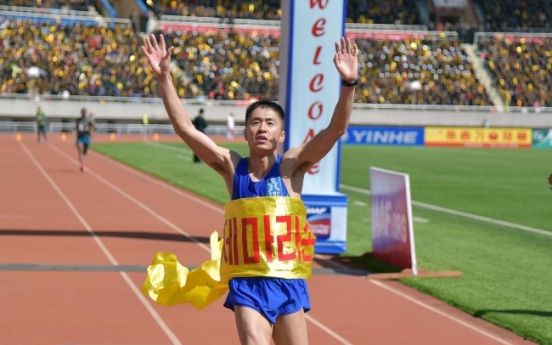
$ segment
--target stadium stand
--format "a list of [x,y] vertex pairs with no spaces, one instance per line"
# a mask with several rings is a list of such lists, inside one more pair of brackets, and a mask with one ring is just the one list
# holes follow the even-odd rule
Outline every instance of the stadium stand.
[[62,94],[65,90],[72,95],[130,97],[137,96],[153,96],[147,83],[148,74],[141,69],[139,64],[132,61],[140,52],[141,38],[135,35],[128,24],[116,24],[113,29],[109,27],[87,26],[79,23],[68,25],[50,25],[47,21],[36,24],[31,20],[5,19],[1,22],[0,47],[3,51],[0,71],[2,85],[0,87],[0,93]]
[[[149,7],[157,14],[179,16],[215,17],[222,19],[250,19],[281,20],[280,0],[224,0],[190,1],[180,2],[168,0],[157,1],[155,6]],[[409,24],[414,25],[421,24],[421,20],[418,14],[417,0],[381,0],[377,1],[349,0],[347,4],[348,23],[373,24]]]
[[524,31],[528,32],[533,31],[543,31],[552,32],[552,7],[549,2],[541,0],[476,0],[476,4],[481,7],[485,23],[484,27],[486,31],[502,32],[517,31]]
[[350,0],[347,3],[347,12],[348,22],[364,24],[398,24],[415,25],[422,24],[417,5],[418,1],[412,0],[390,0],[380,1]]
[[251,0],[247,1],[241,0],[195,0],[180,2],[167,0],[163,0],[156,3],[152,10],[157,14],[180,16],[213,17],[231,20],[237,18],[244,19],[279,20],[281,17],[280,0]]
[[476,41],[477,49],[506,104],[510,106],[541,108],[540,107],[552,107],[552,56],[552,34],[543,34],[495,33],[491,34],[476,34]]
[[[478,81],[472,66],[471,58],[464,53],[454,32],[444,33],[427,32],[418,34],[406,33],[399,34],[395,33],[361,34],[355,36],[355,41],[359,46],[360,50],[364,52],[360,58],[361,72],[360,87],[357,94],[357,103],[418,104],[473,106],[484,106],[492,104],[484,88]],[[411,87],[413,82],[421,83],[421,87],[419,91]]]
[[[441,26],[433,24],[430,19],[449,20],[444,12],[435,17],[427,16],[430,10],[416,0],[382,0],[376,1],[348,0],[347,33],[356,40],[362,52],[360,86],[357,90],[356,102],[362,104],[480,106],[550,106],[550,36],[517,36],[513,39],[477,34],[477,43],[470,45],[478,21],[443,22]],[[142,32],[127,19],[118,21],[99,15],[94,2],[84,0],[10,1],[0,0],[2,60],[0,94],[64,94],[98,97],[158,97],[156,85],[148,71],[143,69],[144,57],[140,49]],[[162,0],[149,7],[149,30],[161,30],[174,47],[174,77],[179,95],[185,99],[244,100],[252,98],[276,98],[278,94],[279,21],[281,14],[278,1],[206,0],[176,1]],[[498,1],[475,2],[475,12],[480,13],[481,27],[510,27],[516,20],[507,18],[506,13],[517,17],[517,28],[534,26],[541,29],[549,27],[549,12],[543,11],[538,22],[526,16],[527,10],[511,12],[498,5],[494,8],[487,5]],[[137,0],[142,13],[149,3]],[[536,6],[536,0],[526,0],[529,5]],[[507,0],[514,8],[519,1]],[[500,25],[496,18],[505,19]]]
[[[61,30],[43,23],[37,26],[29,21],[10,20],[3,30],[13,48],[8,50],[5,59],[10,68],[4,69],[5,83],[0,87],[2,92],[30,92],[31,87],[35,93],[59,93],[66,89],[72,95],[127,97],[157,97],[156,89],[148,75],[141,67],[143,57],[139,48],[141,41],[128,27],[100,28],[76,24],[69,29]],[[403,33],[402,35],[382,34],[375,36],[358,35],[354,38],[365,53],[362,57],[362,87],[358,89],[357,103],[484,105],[490,104],[483,88],[478,87],[468,57],[462,53],[455,38],[442,39],[435,33],[423,33],[415,38]],[[276,98],[278,89],[277,77],[278,69],[277,62],[279,37],[270,33],[258,33],[254,35],[225,30],[199,32],[170,30],[166,33],[167,41],[175,46],[175,65],[181,73],[175,73],[181,98],[205,97],[211,99],[238,100],[252,98]],[[26,67],[34,64],[53,79],[47,86],[42,79],[29,79],[21,73]],[[77,42],[83,39],[89,40],[89,44],[59,45],[49,42],[52,31],[58,35],[58,41],[68,40]],[[423,82],[424,88],[414,97],[408,86],[413,79]],[[47,54],[71,57],[61,60],[36,58],[36,54]],[[21,49],[32,36],[35,41],[36,49],[32,47],[27,51]],[[52,48],[43,50],[39,47]]]
[[87,0],[38,0],[40,1],[32,0],[0,0],[0,5],[4,6],[17,7],[21,7],[34,8],[49,11],[54,11],[59,10],[66,13],[71,11],[86,12],[92,9],[96,10],[95,7],[95,1]]

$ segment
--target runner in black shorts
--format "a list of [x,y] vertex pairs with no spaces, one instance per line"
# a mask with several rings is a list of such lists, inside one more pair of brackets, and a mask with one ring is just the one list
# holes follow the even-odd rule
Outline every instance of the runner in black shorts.
[[95,128],[95,123],[91,119],[87,117],[87,112],[86,108],[81,108],[81,116],[76,122],[77,139],[76,144],[78,151],[78,156],[80,164],[80,170],[86,173],[87,169],[84,163],[86,154],[90,145],[91,141],[91,136],[92,132]]

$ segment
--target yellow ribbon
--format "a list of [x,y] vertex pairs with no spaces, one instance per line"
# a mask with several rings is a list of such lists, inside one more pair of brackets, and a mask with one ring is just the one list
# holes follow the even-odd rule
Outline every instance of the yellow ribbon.
[[315,239],[306,220],[306,210],[301,200],[287,197],[257,197],[230,201],[225,206],[225,221],[224,238],[219,241],[217,231],[213,232],[210,237],[211,259],[191,271],[180,264],[174,253],[162,252],[156,253],[152,263],[147,270],[147,275],[141,291],[159,304],[169,306],[185,303],[189,303],[200,310],[211,304],[227,292],[229,279],[233,277],[259,276],[289,278],[310,278]]
[[179,263],[174,253],[160,252],[155,254],[152,264],[148,267],[146,279],[142,287],[141,291],[159,304],[167,306],[172,306],[184,303],[191,303],[196,309],[201,310],[218,299],[227,292],[228,288],[227,284],[220,283],[220,247],[218,241],[218,234],[215,230],[211,235],[211,260],[205,262],[198,267],[190,271]]

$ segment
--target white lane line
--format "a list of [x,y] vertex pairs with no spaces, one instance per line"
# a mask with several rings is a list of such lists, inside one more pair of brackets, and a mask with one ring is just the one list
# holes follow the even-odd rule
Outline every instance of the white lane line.
[[185,155],[178,154],[175,156],[179,159],[187,161],[190,161],[190,157]]
[[[188,238],[195,243],[200,247],[207,252],[210,252],[210,248],[193,237],[188,233],[184,230],[157,213],[149,207],[144,204],[121,189],[98,174],[93,171],[89,169],[86,173],[94,177],[118,193],[134,203],[148,213],[158,220],[182,235]],[[67,159],[75,164],[78,164],[78,162],[67,154],[58,148],[54,146],[52,146],[59,154],[63,156]]]
[[171,185],[165,182],[161,181],[146,174],[140,171],[130,167],[126,165],[115,160],[92,151],[95,157],[99,158],[105,161],[117,166],[123,170],[129,173],[139,177],[149,182],[166,189],[177,194],[178,195],[183,197],[221,214],[224,214],[224,210],[220,205],[216,205],[209,203],[204,200],[197,197],[193,194],[189,192],[186,192]]
[[[463,212],[450,209],[421,202],[415,201],[411,201],[412,205],[414,205],[425,208],[445,213],[463,217],[481,221],[525,231],[547,236],[551,236],[552,232],[545,230],[531,227],[509,222]],[[342,184],[340,184],[340,188],[364,194],[369,195],[371,194],[369,190],[359,188]]]
[[424,223],[428,223],[429,221],[429,220],[424,218],[418,217],[413,217],[413,221],[418,222]]
[[354,345],[348,341],[320,322],[314,318],[307,314],[305,314],[305,318],[312,323],[324,331],[339,342],[344,345]]
[[147,141],[149,142],[145,142],[145,144],[156,147],[166,150],[172,151],[187,155],[190,156],[194,154],[191,150],[184,148],[177,147],[170,145],[159,143],[151,142]]
[[370,282],[382,288],[406,299],[422,307],[438,314],[453,321],[474,331],[496,341],[501,344],[506,345],[515,345],[490,333],[480,328],[462,320],[448,314],[418,300],[380,282],[375,280],[367,280]]
[[[34,156],[28,149],[23,142],[20,142],[20,146],[48,182],[66,204],[78,220],[91,235],[91,236],[114,267],[115,266],[119,266],[118,262],[95,233],[91,226],[86,221],[73,204],[53,180]],[[180,341],[148,302],[130,278],[126,272],[119,272],[123,279],[138,298],[150,313],[153,318],[171,341],[175,345],[182,345]]]
[[113,265],[118,265],[116,260],[105,246],[101,240],[95,233],[91,227],[81,215],[73,204],[53,180],[34,156],[29,150],[23,142],[21,142],[20,145],[24,151],[33,163],[52,187],[62,199],[66,204],[79,221],[84,227],[91,235],[94,240],[99,247]]
[[[190,200],[217,212],[224,214],[223,206],[215,206],[204,201],[175,187],[155,179],[143,173],[102,155],[96,153],[95,156],[103,159],[131,173],[157,185],[161,186],[182,196]],[[307,319],[322,330],[335,339],[340,343],[344,345],[353,345],[331,329],[316,319],[306,314],[305,313]],[[76,160],[74,164],[77,164]],[[133,197],[131,200],[135,200]],[[200,242],[198,245],[202,245]],[[69,156],[65,155],[70,159]]]

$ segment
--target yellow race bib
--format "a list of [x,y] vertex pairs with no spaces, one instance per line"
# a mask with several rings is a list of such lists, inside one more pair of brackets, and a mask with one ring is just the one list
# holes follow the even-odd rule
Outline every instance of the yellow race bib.
[[303,202],[299,199],[287,197],[257,197],[230,201],[225,206],[225,224],[223,237],[219,242],[217,231],[211,235],[211,259],[191,271],[181,265],[173,253],[158,252],[148,269],[146,278],[141,291],[159,304],[170,306],[188,302],[198,309],[202,309],[221,297],[228,289],[227,282],[233,277],[251,277],[306,278],[310,277],[314,252],[315,237],[306,220],[306,212]]
[[244,277],[259,276],[283,278],[308,278],[311,274],[315,237],[306,220],[306,210],[303,203],[300,199],[285,197],[256,197],[235,200],[228,202],[225,206],[225,221],[220,272],[222,281],[226,282],[233,277]]

